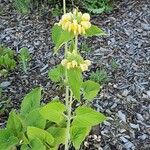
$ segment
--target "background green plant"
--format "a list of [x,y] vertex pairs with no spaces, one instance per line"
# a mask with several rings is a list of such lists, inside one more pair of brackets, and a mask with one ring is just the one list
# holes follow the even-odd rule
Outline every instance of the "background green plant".
[[109,80],[109,78],[106,71],[103,69],[98,69],[94,72],[93,70],[92,74],[91,72],[89,77],[90,79],[90,80],[94,81],[100,84],[101,85],[102,85],[108,82]]
[[22,48],[21,48],[19,52],[19,55],[18,55],[21,66],[22,67],[24,72],[27,73],[28,66],[28,62],[29,62],[31,58],[30,55],[28,48],[24,48],[26,47]]
[[[21,13],[26,14],[33,10],[37,10],[40,11],[46,9],[51,9],[51,13],[55,16],[61,15],[59,14],[62,13],[62,1],[56,0],[14,0],[13,3],[13,4],[17,11]],[[82,0],[76,1],[78,0],[73,1],[69,1],[69,0],[67,2],[68,9],[76,6],[80,8],[90,12],[94,14],[99,14],[105,12],[111,12],[113,10],[114,4],[114,0]]]
[[9,48],[6,47],[2,45],[0,45],[0,77],[3,76],[7,76],[8,72],[14,69],[16,65],[16,60],[15,62],[14,55],[15,57],[14,51]]

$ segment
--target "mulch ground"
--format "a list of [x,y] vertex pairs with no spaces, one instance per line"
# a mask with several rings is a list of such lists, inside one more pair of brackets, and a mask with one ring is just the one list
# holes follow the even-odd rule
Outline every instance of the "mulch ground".
[[[110,81],[104,85],[102,90],[92,104],[94,108],[108,116],[108,120],[93,129],[90,135],[84,143],[83,149],[97,150],[146,150],[150,149],[150,0],[126,0],[118,2],[115,10],[109,14],[104,14],[92,17],[92,22],[103,28],[108,35],[104,37],[95,37],[83,40],[92,45],[92,51],[87,54],[83,53],[84,57],[89,58],[94,62],[90,70],[95,70],[98,68],[103,68],[107,71]],[[11,99],[10,106],[5,112],[5,114],[0,114],[0,120],[1,126],[5,126],[6,119],[11,108],[18,109],[25,94],[35,87],[42,86],[44,90],[43,102],[47,102],[57,94],[61,97],[62,93],[48,78],[48,70],[58,64],[63,57],[63,55],[53,56],[53,43],[52,43],[50,30],[52,26],[57,18],[51,17],[46,17],[44,18],[34,14],[23,16],[19,14],[14,10],[10,9],[10,5],[1,3],[1,8],[3,8],[3,13],[0,14],[0,42],[12,48],[17,54],[21,47],[28,47],[33,59],[30,61],[28,74],[24,74],[18,65],[14,71],[10,73],[8,77],[0,79],[1,85],[6,96]],[[114,71],[112,68],[112,63],[113,59],[117,62],[118,66]],[[89,72],[85,74],[88,76]]]

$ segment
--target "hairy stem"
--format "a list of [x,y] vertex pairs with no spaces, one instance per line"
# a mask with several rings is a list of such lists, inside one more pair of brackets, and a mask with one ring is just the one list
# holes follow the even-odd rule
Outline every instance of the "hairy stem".
[[77,53],[78,41],[78,36],[75,36],[75,50]]
[[[67,113],[67,124],[66,137],[65,146],[65,150],[68,150],[69,148],[70,134],[70,122],[71,118],[70,120],[71,116],[71,104],[69,98],[69,89],[68,82],[67,67],[65,70],[65,79],[67,86],[66,84],[66,89],[65,102]],[[63,0],[63,9],[65,15],[66,12],[66,0]],[[67,56],[68,50],[67,41],[65,44],[65,59]],[[72,97],[71,94],[70,96]],[[71,97],[70,99],[72,99]]]
[[70,98],[68,103],[67,114],[67,123],[66,136],[65,150],[69,150],[70,140],[70,131],[71,121],[72,115],[71,117],[72,105],[72,101],[73,95],[71,90],[70,93]]
[[23,69],[25,73],[26,75],[27,73],[27,68],[26,63],[23,59],[22,61]]

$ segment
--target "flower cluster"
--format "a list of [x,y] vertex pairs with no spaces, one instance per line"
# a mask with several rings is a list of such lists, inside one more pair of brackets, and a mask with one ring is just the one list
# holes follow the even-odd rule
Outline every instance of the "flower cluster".
[[71,12],[69,13],[64,14],[58,24],[58,25],[62,27],[63,30],[68,30],[66,31],[72,32],[75,34],[73,35],[84,34],[85,34],[86,30],[90,28],[91,26],[90,19],[90,15],[87,13],[81,14],[83,13],[79,12],[75,9],[72,14]]
[[83,71],[87,71],[89,66],[91,65],[91,61],[89,60],[83,60],[83,59],[80,55],[76,54],[69,53],[69,57],[67,59],[63,59],[61,62],[62,65],[68,69],[75,68],[79,68]]

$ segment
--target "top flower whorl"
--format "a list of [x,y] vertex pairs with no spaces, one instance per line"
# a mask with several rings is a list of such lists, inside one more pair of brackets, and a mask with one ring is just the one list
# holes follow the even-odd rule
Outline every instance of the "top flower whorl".
[[58,24],[58,25],[62,27],[63,30],[68,30],[66,31],[72,32],[75,34],[73,35],[85,34],[85,31],[91,27],[90,19],[90,15],[87,13],[81,14],[83,13],[79,12],[75,9],[72,14],[71,12],[69,13],[64,14]]

